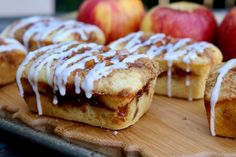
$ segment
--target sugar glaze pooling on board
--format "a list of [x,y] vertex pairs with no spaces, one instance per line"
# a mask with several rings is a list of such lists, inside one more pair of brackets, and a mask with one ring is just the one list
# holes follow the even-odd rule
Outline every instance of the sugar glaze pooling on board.
[[229,61],[218,70],[219,75],[218,75],[214,88],[213,88],[211,97],[210,102],[211,109],[210,110],[210,127],[212,136],[214,136],[216,135],[215,130],[215,126],[214,122],[215,118],[215,106],[218,100],[219,95],[221,87],[222,82],[225,75],[232,69],[236,67],[236,59],[233,59]]
[[[46,75],[47,81],[49,85],[53,86],[54,92],[59,91],[60,95],[64,96],[66,93],[66,88],[67,80],[71,73],[77,70],[82,69],[86,69],[86,62],[93,61],[95,65],[89,70],[82,81],[80,77],[79,72],[76,72],[74,85],[75,87],[75,91],[78,95],[82,88],[87,98],[91,98],[94,84],[94,81],[98,80],[110,74],[113,70],[118,69],[124,69],[128,68],[128,63],[133,63],[137,60],[141,58],[148,58],[148,56],[143,54],[130,54],[124,50],[120,55],[117,51],[110,49],[105,52],[101,53],[103,46],[97,45],[92,43],[86,44],[80,44],[75,41],[44,47],[29,53],[29,54],[23,62],[18,69],[17,74],[17,83],[20,91],[20,95],[23,96],[23,90],[21,82],[21,77],[26,65],[30,62],[33,61],[33,62],[29,69],[28,75],[28,79],[31,86],[36,96],[37,106],[39,115],[43,115],[40,99],[40,95],[38,89],[38,75],[42,68],[46,68]],[[58,102],[55,94],[53,98],[53,103],[55,104]],[[120,60],[120,56],[124,56],[124,60]],[[111,62],[107,66],[107,61]],[[83,51],[82,53],[78,51]],[[52,74],[50,73],[55,72]]]
[[[163,59],[167,61],[168,65],[168,69],[167,73],[168,79],[168,96],[172,98],[172,88],[171,90],[172,84],[171,86],[172,78],[172,70],[173,62],[177,60],[181,57],[183,57],[183,61],[186,65],[186,70],[187,74],[185,84],[187,86],[189,86],[189,93],[188,100],[192,101],[192,96],[191,87],[190,89],[191,82],[189,74],[189,72],[191,72],[190,66],[191,60],[194,60],[197,56],[199,54],[204,53],[205,49],[209,47],[209,44],[206,42],[190,43],[192,39],[185,38],[187,39],[180,39],[177,41],[178,42],[165,44],[165,40],[163,39],[169,38],[163,34],[155,34],[150,36],[146,41],[142,42],[140,38],[145,35],[144,34],[143,32],[137,32],[129,35],[123,38],[121,38],[111,44],[110,47],[114,49],[120,44],[124,42],[127,42],[124,48],[128,49],[131,53],[137,54],[140,47],[150,46],[146,53],[149,57],[151,59],[160,55],[164,53],[165,52]],[[159,42],[163,44],[162,46],[158,46],[155,44]],[[180,48],[184,47],[184,49]]]

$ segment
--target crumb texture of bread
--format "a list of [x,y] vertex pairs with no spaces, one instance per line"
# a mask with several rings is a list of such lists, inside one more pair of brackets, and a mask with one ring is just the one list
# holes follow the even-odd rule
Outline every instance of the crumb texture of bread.
[[203,98],[206,80],[208,76],[210,70],[212,66],[222,63],[222,54],[218,48],[211,43],[203,42],[196,42],[188,38],[184,39],[179,39],[163,35],[165,34],[153,34],[141,32],[137,32],[124,37],[119,39],[108,45],[113,49],[117,50],[125,48],[129,50],[132,53],[145,54],[149,56],[149,58],[158,63],[159,63],[161,73],[157,79],[155,93],[161,95],[165,95],[171,97],[183,98],[191,100],[194,99],[199,99]]
[[205,105],[209,124],[211,131],[211,133],[214,137],[215,135],[224,137],[235,138],[236,136],[236,60],[232,59],[226,63],[223,63],[219,65],[214,67],[211,71],[208,79],[207,80],[205,93],[204,98]]
[[26,53],[27,53],[25,48],[17,41],[13,39],[2,37],[0,37],[0,70],[1,68],[0,75],[0,86],[5,85],[14,81],[15,81],[16,71],[18,67],[21,63],[25,57]]
[[36,112],[40,115],[47,115],[64,119],[81,122],[92,125],[115,130],[125,128],[135,123],[149,108],[154,92],[156,78],[159,73],[159,66],[143,54],[131,54],[126,50],[116,51],[106,47],[92,43],[79,43],[75,41],[61,43],[42,48],[30,53],[25,59],[17,71],[17,82],[20,93],[24,98],[30,109]]
[[93,42],[99,44],[104,44],[106,41],[104,33],[97,26],[88,24],[81,22],[70,20],[64,21],[56,18],[50,17],[46,17],[35,16],[31,17],[24,18],[14,22],[4,29],[1,35],[7,37],[14,38],[21,42],[27,49],[31,51],[44,46],[62,42],[71,41],[75,40],[81,42]]

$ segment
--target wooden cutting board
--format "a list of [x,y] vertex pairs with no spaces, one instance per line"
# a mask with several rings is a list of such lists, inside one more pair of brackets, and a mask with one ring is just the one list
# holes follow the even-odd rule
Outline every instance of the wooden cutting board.
[[39,116],[29,111],[23,99],[19,95],[15,83],[7,86],[0,88],[0,116],[5,118],[17,120],[19,124],[25,124],[37,130],[45,132],[49,132],[75,144],[83,145],[83,146],[110,156],[122,156],[126,155],[131,156],[135,155],[140,156],[212,156],[236,156],[236,140],[218,137],[213,137],[210,135],[205,111],[203,102],[202,100],[190,102],[183,100],[158,96],[154,96],[154,98],[150,110],[134,125],[124,130],[115,132],[83,124],[76,123],[45,116]]

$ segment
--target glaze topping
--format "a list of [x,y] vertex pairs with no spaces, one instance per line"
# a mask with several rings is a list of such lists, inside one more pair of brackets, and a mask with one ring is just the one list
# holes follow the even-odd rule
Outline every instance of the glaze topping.
[[24,44],[27,49],[29,49],[30,41],[33,40],[37,42],[37,46],[40,47],[44,46],[43,41],[47,40],[53,43],[58,43],[66,41],[68,41],[67,38],[71,38],[71,36],[79,34],[79,40],[84,41],[89,41],[89,37],[92,32],[101,32],[102,35],[102,33],[100,29],[98,27],[88,24],[71,20],[67,21],[63,21],[55,18],[49,17],[43,17],[37,16],[35,17],[30,17],[22,19],[14,23],[13,25],[9,26],[9,31],[10,32],[5,35],[12,38],[18,38],[20,37],[16,35],[20,33],[19,32],[23,33],[21,41],[23,45]]
[[[40,94],[38,88],[38,79],[39,75],[43,70],[46,75],[45,77],[48,84],[53,87],[54,93],[58,92],[61,96],[65,96],[66,92],[66,87],[69,77],[70,79],[72,75],[74,79],[75,94],[79,94],[83,90],[85,94],[88,99],[92,97],[94,84],[95,81],[107,76],[115,70],[118,69],[124,69],[128,68],[130,63],[133,63],[137,60],[141,58],[149,58],[144,54],[130,54],[125,50],[121,53],[112,49],[91,43],[85,44],[80,44],[75,41],[71,41],[73,42],[69,42],[47,46],[29,53],[23,62],[18,69],[17,74],[17,82],[21,96],[23,96],[23,90],[21,82],[21,78],[26,67],[28,68],[27,78],[36,96],[37,105],[38,109],[38,114],[41,115],[43,114],[40,100]],[[54,96],[53,101],[56,105],[58,101],[56,96]]]
[[[186,70],[187,74],[186,78],[186,86],[189,86],[189,100],[192,100],[192,95],[190,86],[191,84],[191,79],[189,74],[191,71],[190,65],[191,61],[192,61],[197,58],[197,56],[205,52],[205,48],[206,50],[210,45],[206,42],[194,42],[190,39],[186,38],[187,39],[175,39],[170,37],[163,34],[146,34],[143,32],[137,32],[129,35],[123,38],[118,39],[118,40],[110,44],[111,49],[116,49],[120,46],[124,47],[125,48],[130,51],[131,54],[138,54],[143,53],[147,55],[150,59],[152,59],[156,57],[161,58],[166,61],[167,61],[168,66],[168,70],[167,74],[168,78],[168,96],[171,97],[172,95],[172,88],[171,90],[172,84],[172,67],[174,62],[180,60],[186,64]],[[145,47],[147,49],[145,52],[141,49]]]

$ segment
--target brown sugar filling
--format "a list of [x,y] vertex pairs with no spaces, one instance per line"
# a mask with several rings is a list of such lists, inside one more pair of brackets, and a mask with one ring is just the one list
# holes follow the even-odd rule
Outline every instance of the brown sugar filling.
[[[188,72],[179,68],[172,67],[172,78],[179,78],[186,77],[188,75],[195,75],[191,72],[192,71]],[[158,77],[160,78],[166,76],[167,76],[167,71],[163,71],[163,73],[162,71]]]
[[[126,116],[128,112],[128,104],[136,98],[136,104],[138,104],[139,100],[139,98],[145,94],[149,95],[148,94],[149,92],[149,88],[151,80],[149,80],[146,85],[144,85],[142,89],[139,90],[136,94],[130,101],[130,102],[125,105],[120,106],[116,109],[109,108],[106,104],[99,100],[99,99],[101,95],[94,93],[91,99],[87,99],[84,92],[82,90],[80,94],[75,94],[73,85],[71,85],[67,92],[65,96],[61,96],[58,92],[55,94],[53,94],[53,90],[52,87],[44,83],[38,83],[40,95],[43,95],[49,98],[49,101],[53,102],[53,95],[57,96],[58,104],[56,105],[62,105],[69,104],[73,106],[78,106],[81,110],[82,112],[86,112],[86,105],[90,105],[105,109],[111,112],[117,112],[117,115],[122,118]],[[35,95],[27,79],[22,79],[22,83],[26,85],[24,92],[25,90],[24,97],[26,98]],[[133,119],[135,118],[138,112],[138,107],[137,105],[136,110]],[[122,97],[119,93],[116,97]]]

